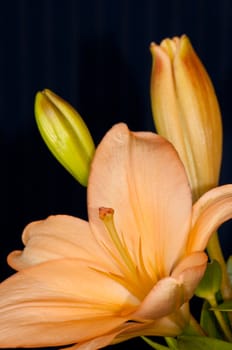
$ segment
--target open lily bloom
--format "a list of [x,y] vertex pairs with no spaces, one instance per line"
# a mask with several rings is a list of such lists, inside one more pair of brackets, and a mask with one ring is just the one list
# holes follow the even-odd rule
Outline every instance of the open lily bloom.
[[204,250],[211,233],[223,222],[232,217],[232,185],[219,187],[207,193],[192,206],[191,192],[183,166],[176,152],[171,144],[160,136],[146,132],[131,133],[124,124],[118,124],[107,133],[98,147],[92,165],[88,187],[88,206],[89,222],[74,217],[60,215],[29,224],[22,235],[26,248],[21,252],[17,251],[10,254],[8,260],[9,264],[19,271],[0,284],[0,347],[34,347],[71,345],[73,349],[96,349],[140,335],[155,335],[174,336],[180,334],[189,321],[188,302],[204,273],[207,261],[207,257]]

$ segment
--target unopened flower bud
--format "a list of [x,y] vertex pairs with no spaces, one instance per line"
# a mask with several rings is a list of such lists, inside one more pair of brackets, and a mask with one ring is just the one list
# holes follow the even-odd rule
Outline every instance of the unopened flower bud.
[[181,159],[184,164],[192,190],[194,202],[204,193],[218,184],[221,161],[222,147],[222,132],[221,117],[218,103],[212,83],[203,65],[194,50],[188,38],[184,35],[179,38],[167,39],[163,40],[160,45],[153,43],[151,45],[151,51],[153,60],[153,64],[151,76],[151,97],[153,117],[157,131],[174,145],[179,154]]
[[76,110],[68,103],[48,89],[37,93],[35,100],[35,114],[38,127],[41,134],[45,142],[50,150],[57,159],[82,185],[86,186],[88,179],[91,161],[94,155],[95,147],[89,131],[83,120]]

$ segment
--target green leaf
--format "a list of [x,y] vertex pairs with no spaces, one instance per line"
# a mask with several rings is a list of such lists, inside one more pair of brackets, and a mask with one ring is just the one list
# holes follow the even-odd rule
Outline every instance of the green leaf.
[[211,310],[211,308],[208,302],[206,300],[203,305],[201,313],[200,324],[208,336],[216,338],[222,338],[222,335],[217,325],[218,325],[216,318],[214,314]]
[[206,337],[192,336],[179,336],[177,339],[179,349],[182,350],[232,350],[232,343],[226,342],[218,339]]
[[212,260],[208,265],[203,278],[200,282],[196,290],[195,289],[195,294],[199,297],[204,299],[209,300],[211,299],[212,295],[214,295],[220,290],[222,279],[222,273],[220,264],[216,260]]
[[175,339],[172,337],[165,337],[165,339],[170,349],[175,350],[179,350],[178,345],[176,339]]
[[144,336],[140,337],[150,346],[154,349],[157,350],[168,350],[169,348],[165,346],[155,342],[152,340]]
[[232,310],[232,300],[228,300],[216,306],[211,308],[211,310],[218,310],[226,312],[231,312]]

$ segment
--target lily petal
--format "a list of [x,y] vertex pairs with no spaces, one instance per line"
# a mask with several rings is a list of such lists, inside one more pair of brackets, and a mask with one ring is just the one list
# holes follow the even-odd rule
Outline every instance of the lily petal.
[[205,194],[197,201],[193,207],[192,226],[189,236],[188,244],[187,249],[188,252],[201,251],[205,249],[207,245],[208,241],[211,236],[218,228],[221,224],[232,218],[232,185],[225,185],[216,188],[209,191]]
[[[152,277],[153,283],[159,278],[167,276],[181,253],[186,243],[190,223],[191,209],[191,193],[183,166],[174,148],[165,140],[161,137],[152,133],[133,133],[129,131],[125,124],[117,124],[106,135],[98,147],[92,165],[92,170],[89,178],[88,195],[89,221],[98,240],[108,247],[112,247],[112,242],[107,231],[103,231],[103,224],[97,214],[97,209],[102,206],[114,209],[115,223],[116,228],[122,242],[124,242],[136,265],[141,276],[145,276],[142,260],[147,272]],[[178,239],[175,238],[178,232]]]
[[100,349],[107,346],[111,344],[116,335],[120,333],[122,331],[118,331],[111,333],[91,340],[83,343],[76,344],[70,347],[66,347],[60,350],[66,350],[64,349],[71,350],[77,350],[75,349],[82,350],[93,350]]
[[181,333],[186,326],[189,322],[190,316],[189,308],[189,304],[185,302],[178,311],[171,314],[166,317],[163,317],[154,321],[145,323],[128,323],[123,326],[124,331],[117,335],[115,339],[113,340],[113,344],[115,344],[129,339],[134,337],[143,336],[175,336]]
[[189,306],[186,302],[177,312],[166,317],[161,318],[156,320],[156,321],[140,323],[130,321],[118,327],[116,331],[83,343],[80,343],[68,348],[68,350],[94,350],[99,349],[111,344],[117,344],[136,337],[143,336],[176,336],[180,334],[188,323],[190,314],[189,311]]
[[88,260],[105,263],[111,266],[112,264],[109,259],[107,260],[103,250],[98,244],[90,229],[88,222],[71,216],[63,215],[58,215],[56,216],[51,216],[44,220],[34,222],[27,225],[23,232],[22,239],[25,246],[24,251],[15,251],[9,254],[8,258],[8,262],[11,267],[17,270],[23,269],[29,266],[37,264],[45,261],[63,258],[76,258]]
[[174,336],[179,335],[188,323],[190,314],[189,311],[189,306],[186,302],[176,313],[172,314],[167,317],[160,318],[155,321],[140,323],[130,321],[118,327],[116,331],[83,343],[76,344],[65,349],[72,350],[94,350],[99,349],[111,344],[117,344],[136,337],[143,336]]
[[203,276],[206,268],[208,259],[207,255],[203,252],[196,252],[187,256],[183,259],[180,262],[175,268],[171,275],[172,277],[177,279],[182,286],[183,290],[183,296],[185,301],[189,300],[193,295],[196,288]]
[[171,277],[166,278],[162,279],[157,283],[146,297],[141,304],[139,308],[131,317],[135,319],[155,320],[156,319],[161,318],[167,315],[171,314],[179,308],[183,303],[183,291],[180,283],[175,279]]
[[3,282],[0,289],[0,347],[35,347],[65,345],[88,340],[108,333],[124,323],[128,319],[128,315],[139,306],[139,301],[122,286],[112,279],[75,259],[63,259],[43,263],[21,271]]

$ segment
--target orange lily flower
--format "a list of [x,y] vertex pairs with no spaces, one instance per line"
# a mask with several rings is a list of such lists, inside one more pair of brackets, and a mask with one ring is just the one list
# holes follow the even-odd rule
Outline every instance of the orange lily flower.
[[146,132],[130,132],[124,124],[118,124],[107,133],[98,147],[93,160],[88,185],[88,222],[74,217],[62,215],[52,216],[45,220],[32,223],[27,226],[23,234],[24,250],[12,252],[8,258],[9,265],[19,271],[0,284],[0,347],[35,347],[71,345],[71,349],[96,349],[134,337],[142,335],[174,336],[181,333],[190,320],[188,302],[205,271],[207,260],[204,250],[211,234],[223,222],[232,216],[232,185],[219,187],[207,193],[192,206],[191,192],[183,166],[173,146],[159,135]]

